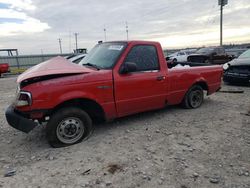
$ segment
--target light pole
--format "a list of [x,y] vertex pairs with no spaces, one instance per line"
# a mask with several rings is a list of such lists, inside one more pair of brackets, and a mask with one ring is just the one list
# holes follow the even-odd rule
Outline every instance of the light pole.
[[77,41],[78,43],[78,38],[77,38],[79,33],[74,33],[75,37],[76,50],[76,53],[78,48],[78,44]]
[[62,41],[60,37],[58,40],[59,42],[60,52],[62,55],[62,50],[61,41]]
[[220,46],[224,45],[223,44],[223,6],[227,5],[228,4],[228,0],[218,0],[218,3],[220,7]]
[[106,36],[106,28],[104,24],[104,39],[105,43],[107,39]]
[[127,39],[128,41],[128,24],[126,20],[126,29]]

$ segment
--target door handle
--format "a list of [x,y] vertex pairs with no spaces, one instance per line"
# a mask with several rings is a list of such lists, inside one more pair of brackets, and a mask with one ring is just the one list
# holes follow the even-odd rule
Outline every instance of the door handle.
[[164,76],[159,76],[155,79],[158,81],[161,81],[166,79],[166,77]]

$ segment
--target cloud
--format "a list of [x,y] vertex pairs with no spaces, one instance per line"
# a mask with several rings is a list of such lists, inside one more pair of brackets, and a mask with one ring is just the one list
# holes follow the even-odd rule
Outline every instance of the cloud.
[[15,9],[20,11],[23,10],[35,10],[36,8],[33,4],[31,0],[10,0],[12,1],[6,0],[0,0],[0,4],[1,3],[5,4],[10,5],[10,8]]
[[[3,14],[0,9],[0,17],[4,15],[9,18],[21,18],[26,20],[24,27],[12,22],[6,23],[5,34],[0,27],[0,42],[3,46],[8,47],[18,48],[21,53],[40,53],[41,48],[46,53],[59,52],[58,38],[62,38],[63,52],[71,52],[75,44],[73,33],[75,32],[79,33],[78,40],[78,47],[89,48],[95,45],[97,41],[104,40],[104,24],[106,29],[107,40],[126,40],[126,33],[125,22],[128,21],[129,33],[129,39],[150,40],[157,40],[165,47],[182,47],[210,45],[219,45],[219,20],[220,12],[217,0],[210,1],[192,0],[136,0],[138,1],[130,0],[123,1],[111,0],[64,0],[56,1],[40,0],[18,1],[14,0],[10,5],[11,9]],[[230,0],[228,5],[224,7],[224,43],[239,42],[250,42],[250,37],[249,29],[250,27],[250,19],[248,18],[250,13],[250,0]],[[11,1],[5,1],[6,4]],[[6,37],[2,38],[3,34]]]
[[36,7],[34,6],[30,0],[16,0],[12,1],[0,0],[0,4],[1,3],[5,5],[10,5],[6,7],[1,9],[0,10],[0,36],[4,37],[9,36],[17,35],[21,35],[33,33],[42,32],[45,30],[50,28],[48,24],[42,22],[38,19],[32,18],[32,17],[28,15],[26,11],[32,11],[36,9]]

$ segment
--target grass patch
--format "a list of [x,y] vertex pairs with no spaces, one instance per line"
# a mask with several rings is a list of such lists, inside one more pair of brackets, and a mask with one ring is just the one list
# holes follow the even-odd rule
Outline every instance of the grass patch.
[[27,70],[27,68],[12,68],[11,66],[10,71],[12,74],[20,74]]

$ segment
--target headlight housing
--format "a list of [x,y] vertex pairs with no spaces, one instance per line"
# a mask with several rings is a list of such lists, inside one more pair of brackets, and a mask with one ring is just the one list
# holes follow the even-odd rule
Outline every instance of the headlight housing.
[[23,91],[19,91],[17,94],[17,96],[15,104],[17,107],[28,106],[30,106],[32,103],[32,96],[30,92]]
[[226,71],[229,67],[230,65],[227,63],[226,62],[223,66],[224,71]]

